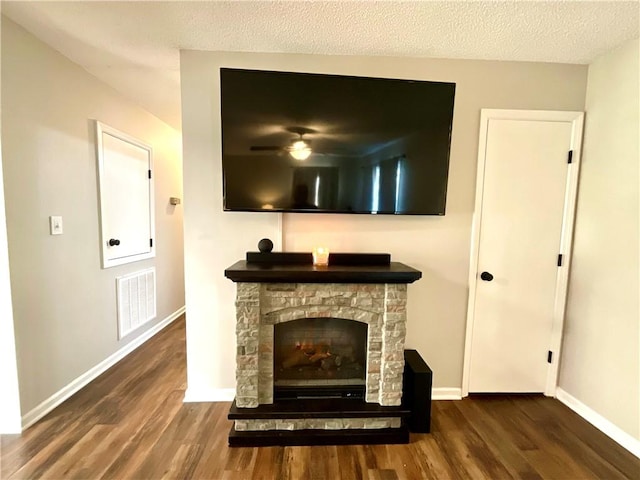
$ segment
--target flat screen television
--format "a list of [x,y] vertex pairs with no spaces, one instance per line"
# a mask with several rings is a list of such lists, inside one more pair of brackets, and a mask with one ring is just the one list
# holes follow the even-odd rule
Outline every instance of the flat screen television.
[[222,153],[224,210],[233,211],[431,215],[444,215],[445,211],[455,88],[455,83],[223,68],[220,70],[221,92]]

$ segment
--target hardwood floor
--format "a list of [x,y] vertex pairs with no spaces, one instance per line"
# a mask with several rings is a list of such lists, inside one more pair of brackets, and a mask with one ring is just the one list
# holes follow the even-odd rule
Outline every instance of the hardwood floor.
[[177,321],[19,436],[2,436],[0,479],[50,478],[103,479],[319,479],[323,480],[460,479],[504,479],[508,478],[541,479],[640,479],[640,461],[556,400],[538,396],[480,396],[458,401],[436,401],[433,405],[432,434],[413,434],[409,445],[228,448],[227,437],[231,424],[226,418],[230,403],[182,403],[186,385],[184,319]]

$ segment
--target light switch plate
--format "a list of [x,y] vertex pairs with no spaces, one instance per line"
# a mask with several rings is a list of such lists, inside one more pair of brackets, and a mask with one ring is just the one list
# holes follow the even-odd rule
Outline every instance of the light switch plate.
[[63,225],[62,216],[51,216],[49,217],[50,221],[50,234],[53,235],[59,235],[63,234]]

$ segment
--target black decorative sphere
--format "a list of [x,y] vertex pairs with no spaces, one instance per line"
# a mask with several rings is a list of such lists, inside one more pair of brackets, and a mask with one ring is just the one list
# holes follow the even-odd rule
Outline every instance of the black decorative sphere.
[[263,253],[270,253],[273,249],[273,243],[270,239],[266,238],[259,240],[258,247],[259,251]]

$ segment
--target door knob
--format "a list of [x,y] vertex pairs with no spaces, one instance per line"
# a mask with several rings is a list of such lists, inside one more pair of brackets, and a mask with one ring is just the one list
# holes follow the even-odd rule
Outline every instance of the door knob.
[[116,246],[120,245],[120,240],[111,238],[108,242],[109,247],[110,246]]
[[481,273],[480,278],[485,281],[492,281],[494,277],[491,273],[485,271]]

